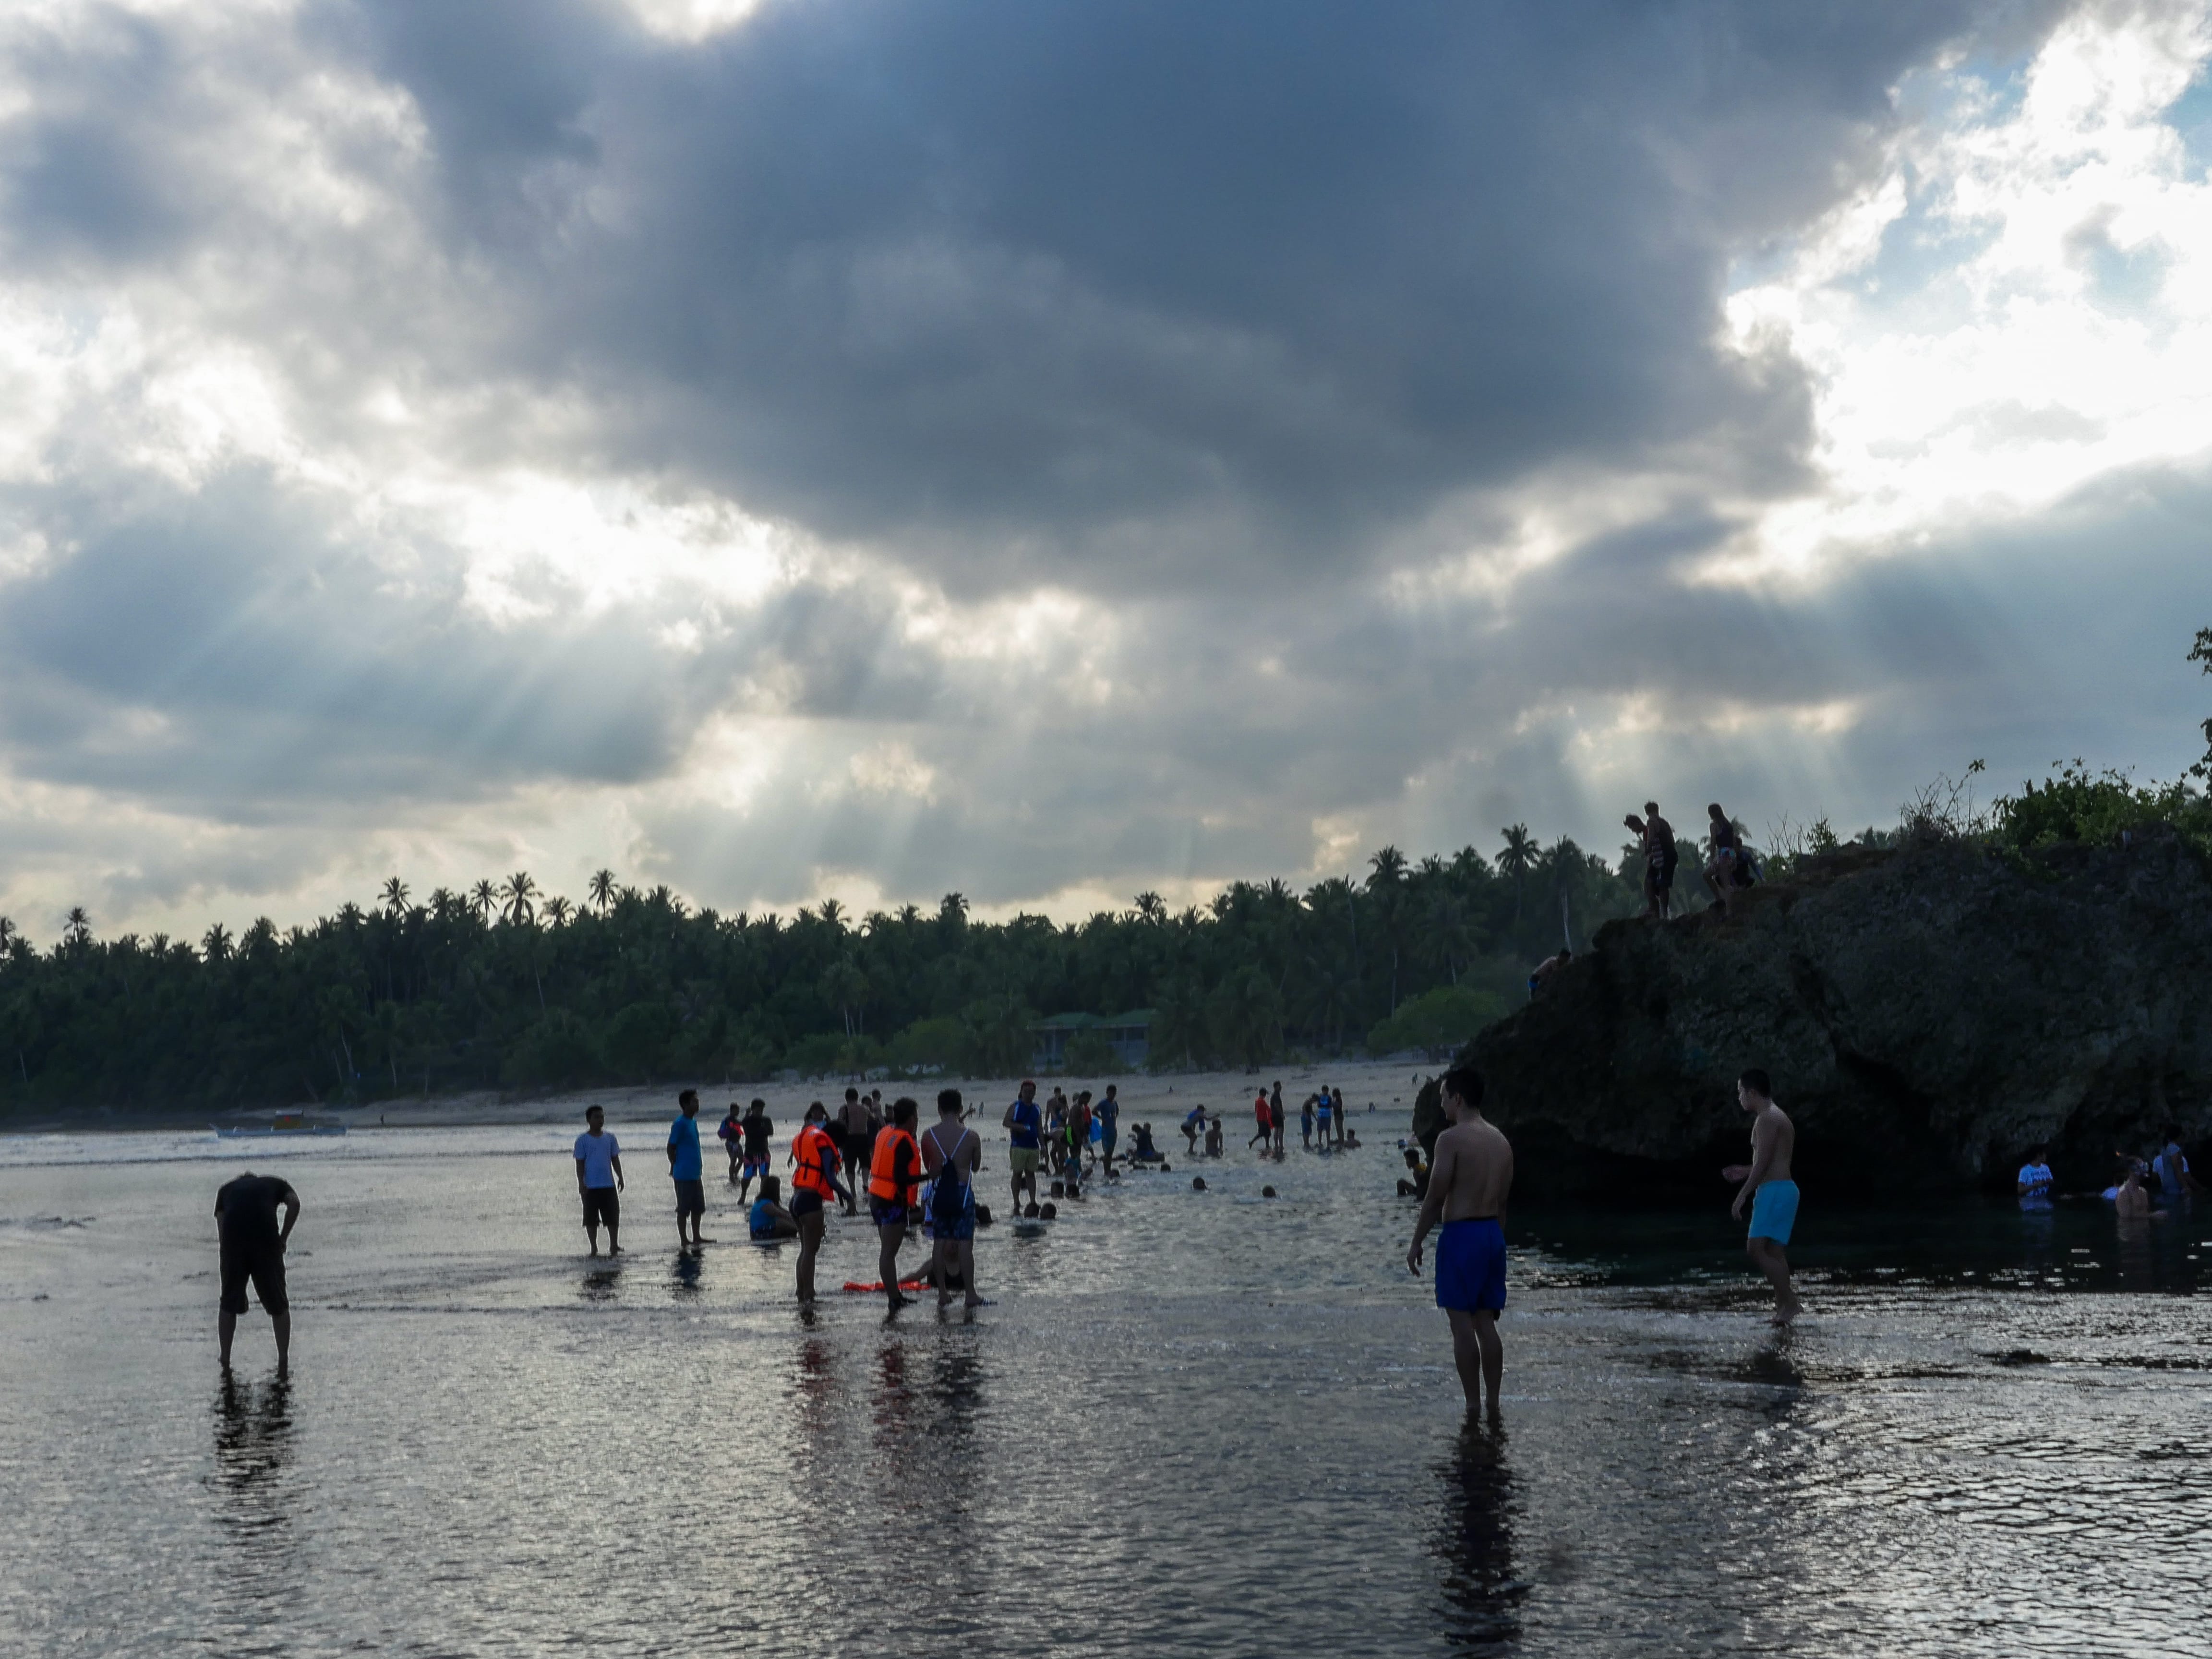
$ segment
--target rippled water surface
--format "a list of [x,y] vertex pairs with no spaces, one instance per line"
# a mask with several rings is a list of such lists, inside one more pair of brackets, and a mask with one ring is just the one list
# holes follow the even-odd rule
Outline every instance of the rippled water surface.
[[[2194,1290],[2212,1214],[2174,1214],[2125,1239],[2094,1201],[2035,1218],[1975,1199],[1905,1213],[1804,1212],[1797,1246],[1811,1316],[1790,1334],[1766,1329],[1721,1191],[1709,1213],[1516,1212],[1504,1432],[1465,1432],[1441,1317],[1401,1262],[1412,1218],[1389,1152],[1212,1164],[1123,1181],[1034,1237],[988,1229],[975,1251],[988,1307],[969,1322],[839,1295],[811,1320],[791,1307],[791,1252],[756,1249],[714,1182],[704,1258],[678,1256],[657,1124],[617,1129],[631,1148],[623,1265],[584,1261],[565,1129],[401,1130],[246,1152],[204,1136],[35,1137],[0,1141],[0,1649],[10,1653],[526,1654],[793,1650],[845,1653],[2174,1654],[2209,1651],[2203,1601],[2212,1560],[2212,1321]],[[250,1159],[294,1180],[307,1206],[293,1248],[294,1377],[278,1382],[265,1318],[242,1321],[234,1387],[215,1367],[213,1188]],[[823,1280],[873,1277],[872,1231],[836,1220]],[[1381,1113],[1358,1126],[1385,1146],[1404,1124]]]

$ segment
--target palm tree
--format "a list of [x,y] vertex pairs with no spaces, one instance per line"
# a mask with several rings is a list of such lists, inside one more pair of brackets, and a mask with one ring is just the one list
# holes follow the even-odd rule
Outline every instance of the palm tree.
[[838,1006],[846,1035],[848,1038],[860,1035],[861,1007],[870,989],[867,981],[850,952],[845,952],[824,973],[820,987],[825,1000]]
[[836,934],[842,934],[846,927],[846,914],[841,902],[833,896],[821,901],[817,912],[821,921]]
[[498,896],[505,902],[503,914],[506,921],[512,926],[526,926],[534,921],[535,912],[534,900],[538,891],[532,877],[526,872],[516,872],[498,889]]
[[556,896],[546,900],[544,913],[550,925],[556,928],[564,926],[572,914],[573,907],[565,897]]
[[1163,898],[1155,891],[1148,890],[1137,894],[1133,902],[1137,916],[1149,924],[1157,925],[1164,923],[1169,915]]
[[1514,880],[1516,903],[1515,917],[1516,930],[1522,918],[1525,878],[1534,867],[1538,854],[1539,845],[1524,823],[1516,823],[1500,830],[1505,842],[1498,860],[1499,868]]
[[1404,854],[1394,845],[1387,845],[1370,858],[1370,876],[1367,884],[1370,890],[1394,887],[1402,883],[1408,862]]
[[480,879],[470,890],[468,897],[470,906],[481,922],[488,922],[498,903],[499,890],[489,879]]
[[219,962],[228,959],[231,952],[231,935],[219,921],[210,927],[201,941],[204,957],[210,962]]
[[587,901],[603,913],[611,908],[614,902],[617,890],[616,878],[611,869],[602,868],[593,873],[589,881],[587,890]]
[[404,913],[410,890],[398,876],[395,875],[386,880],[381,890],[381,899],[387,911],[396,917]]
[[67,914],[64,936],[67,942],[72,945],[82,946],[89,943],[91,933],[88,915],[82,906],[72,906]]

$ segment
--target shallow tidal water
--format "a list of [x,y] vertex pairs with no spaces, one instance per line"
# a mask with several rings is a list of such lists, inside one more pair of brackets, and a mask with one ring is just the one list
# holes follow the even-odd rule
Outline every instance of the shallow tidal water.
[[[2179,1654],[2212,1652],[2212,1317],[2197,1288],[2212,1212],[2176,1213],[2125,1240],[2094,1201],[2033,1217],[1976,1197],[1891,1212],[1805,1207],[1796,1243],[1809,1316],[1794,1333],[1770,1331],[1719,1182],[1709,1211],[1522,1210],[1513,1214],[1504,1431],[1468,1432],[1431,1287],[1402,1266],[1413,1206],[1393,1194],[1402,1114],[1356,1120],[1374,1150],[1264,1165],[1239,1155],[1126,1179],[1029,1237],[1000,1222],[976,1246],[986,1308],[970,1320],[837,1294],[811,1320],[791,1306],[792,1251],[750,1246],[737,1207],[712,1179],[704,1256],[677,1255],[659,1123],[614,1126],[629,1150],[622,1265],[584,1261],[566,1129],[404,1130],[270,1148],[171,1133],[0,1139],[0,1652],[27,1654],[878,1652],[919,1654]],[[279,1383],[265,1317],[243,1319],[233,1387],[215,1365],[214,1188],[247,1164],[286,1174],[307,1205],[291,1252],[295,1374]],[[872,1229],[832,1220],[823,1284],[875,1274]],[[1003,1201],[1004,1157],[993,1135],[982,1196]]]

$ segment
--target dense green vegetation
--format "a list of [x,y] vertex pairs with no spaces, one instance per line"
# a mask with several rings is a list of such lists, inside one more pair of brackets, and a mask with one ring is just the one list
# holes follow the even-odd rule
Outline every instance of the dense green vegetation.
[[[552,1089],[686,1077],[741,1081],[788,1067],[811,1073],[936,1067],[1003,1076],[1028,1064],[1032,1020],[1054,1012],[1152,1009],[1157,1064],[1262,1063],[1296,1051],[1340,1054],[1409,1017],[1408,1047],[1452,1042],[1504,1007],[1534,957],[1557,947],[1564,902],[1577,939],[1638,903],[1633,884],[1565,839],[1546,848],[1515,825],[1495,863],[1474,849],[1413,862],[1390,847],[1372,856],[1363,880],[1328,879],[1299,894],[1281,881],[1232,884],[1205,907],[1173,915],[1154,894],[1073,926],[1026,915],[1000,925],[971,921],[963,899],[854,918],[832,900],[785,918],[695,911],[665,887],[641,892],[601,872],[581,905],[541,895],[526,872],[417,902],[395,877],[377,901],[288,931],[260,920],[234,938],[219,925],[195,945],[159,936],[99,939],[81,911],[53,948],[40,952],[0,921],[0,1106],[19,1111],[100,1104],[153,1109],[328,1103],[480,1088]],[[1109,1069],[1078,1043],[1080,1069]],[[1459,987],[1440,1008],[1422,994]]]

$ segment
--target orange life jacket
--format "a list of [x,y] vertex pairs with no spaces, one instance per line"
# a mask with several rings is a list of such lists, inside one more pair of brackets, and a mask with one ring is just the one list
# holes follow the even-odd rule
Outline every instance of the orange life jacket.
[[[877,1138],[873,1150],[868,1188],[872,1197],[889,1202],[914,1206],[917,1200],[921,1170],[921,1157],[915,1137],[902,1127],[886,1127]],[[902,1146],[908,1153],[908,1167],[912,1178],[902,1185],[897,1180],[897,1152]]]
[[811,1122],[803,1126],[793,1145],[796,1167],[792,1182],[796,1190],[815,1193],[826,1200],[836,1196],[832,1180],[839,1167],[838,1155],[829,1134],[818,1125]]

